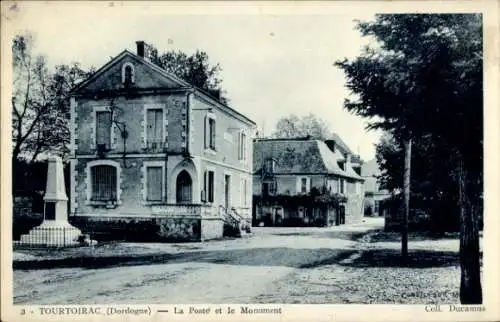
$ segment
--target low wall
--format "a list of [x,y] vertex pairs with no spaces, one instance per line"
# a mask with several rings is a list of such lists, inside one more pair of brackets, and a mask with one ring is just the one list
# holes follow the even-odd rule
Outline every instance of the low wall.
[[72,216],[69,220],[75,227],[79,228],[82,232],[90,235],[92,239],[103,241],[104,240],[119,240],[130,241],[153,242],[193,242],[201,240],[201,218],[177,217],[143,217],[121,216]]

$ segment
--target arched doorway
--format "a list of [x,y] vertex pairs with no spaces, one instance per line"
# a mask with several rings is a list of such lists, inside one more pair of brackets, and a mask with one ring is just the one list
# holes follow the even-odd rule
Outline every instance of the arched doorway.
[[192,181],[191,177],[187,171],[186,170],[182,170],[177,177],[176,184],[176,202],[179,203],[192,203]]

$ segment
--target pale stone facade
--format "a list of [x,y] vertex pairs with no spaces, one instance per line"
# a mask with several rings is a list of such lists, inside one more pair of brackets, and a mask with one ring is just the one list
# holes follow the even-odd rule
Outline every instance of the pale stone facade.
[[[263,224],[293,226],[309,225],[326,226],[353,223],[361,220],[363,213],[363,184],[364,180],[359,174],[360,162],[353,158],[349,150],[332,140],[326,142],[307,138],[290,139],[256,139],[254,143],[254,168],[253,195],[264,201],[259,204],[254,201],[254,226]],[[277,196],[284,200],[289,196],[310,195],[315,190],[318,194],[343,196],[346,200],[335,206],[329,205],[314,204],[310,205],[292,204],[284,202],[270,206],[266,204],[265,199],[270,200]],[[269,192],[269,183],[274,187]]]
[[215,98],[166,72],[142,57],[125,50],[103,67],[74,91],[71,103],[71,219],[83,230],[96,235],[117,235],[135,225],[138,229],[137,236],[153,234],[161,240],[196,240],[222,237],[223,212],[232,211],[245,218],[251,219],[252,149],[251,141],[255,131],[255,123]]

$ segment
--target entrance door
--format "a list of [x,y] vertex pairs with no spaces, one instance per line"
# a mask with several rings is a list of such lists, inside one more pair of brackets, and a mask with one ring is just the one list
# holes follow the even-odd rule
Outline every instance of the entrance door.
[[192,181],[191,177],[187,171],[183,170],[184,171],[180,172],[177,178],[176,185],[176,202],[179,203],[192,203]]
[[226,211],[229,211],[230,203],[230,175],[225,175],[225,200],[225,204],[224,204]]

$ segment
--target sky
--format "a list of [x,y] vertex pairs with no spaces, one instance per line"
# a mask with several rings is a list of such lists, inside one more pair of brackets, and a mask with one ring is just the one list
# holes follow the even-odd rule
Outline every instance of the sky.
[[290,8],[229,7],[173,5],[159,2],[149,2],[145,4],[113,2],[68,4],[62,3],[27,3],[19,2],[11,18],[13,34],[29,30],[36,36],[36,51],[46,56],[50,65],[78,62],[85,68],[101,66],[125,49],[136,52],[135,44],[136,40],[143,40],[153,45],[161,52],[173,49],[191,53],[199,49],[207,52],[212,64],[219,63],[222,68],[221,78],[232,107],[255,121],[263,135],[270,135],[278,119],[291,113],[302,117],[312,112],[328,123],[331,129],[341,136],[353,151],[360,154],[364,160],[373,159],[375,152],[374,145],[380,137],[380,132],[365,132],[365,120],[346,111],[343,107],[344,99],[348,97],[343,72],[332,65],[337,60],[356,57],[367,42],[354,27],[354,19],[373,20],[373,13],[357,10],[334,10],[311,6],[301,10]]

